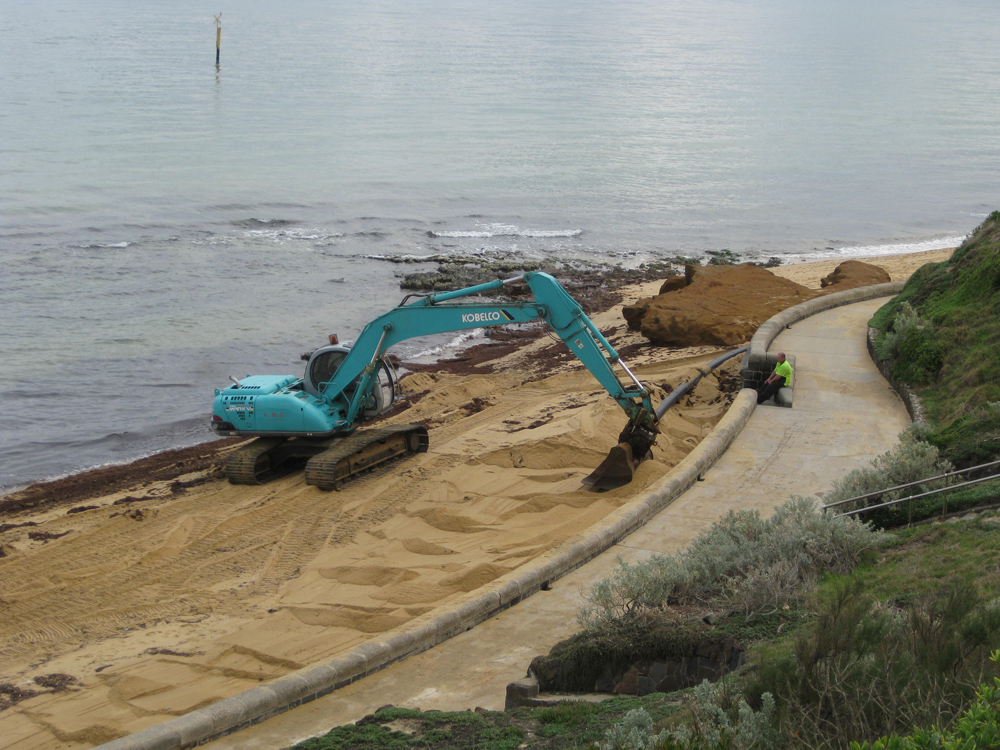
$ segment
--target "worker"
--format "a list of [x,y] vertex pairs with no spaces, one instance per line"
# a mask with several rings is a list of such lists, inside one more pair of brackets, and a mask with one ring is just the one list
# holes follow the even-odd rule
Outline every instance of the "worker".
[[757,404],[761,404],[765,401],[773,396],[783,387],[791,385],[793,373],[792,367],[787,361],[784,353],[780,351],[777,355],[777,362],[774,370],[758,390]]

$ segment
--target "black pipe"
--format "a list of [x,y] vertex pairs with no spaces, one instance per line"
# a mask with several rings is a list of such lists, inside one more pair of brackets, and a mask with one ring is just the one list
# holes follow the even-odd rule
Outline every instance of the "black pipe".
[[746,352],[750,348],[749,344],[727,353],[709,362],[704,370],[699,368],[699,375],[690,381],[679,386],[675,389],[656,407],[655,412],[657,419],[662,418],[666,411],[679,400],[682,396],[693,388],[700,380],[704,376],[726,361],[739,354]]

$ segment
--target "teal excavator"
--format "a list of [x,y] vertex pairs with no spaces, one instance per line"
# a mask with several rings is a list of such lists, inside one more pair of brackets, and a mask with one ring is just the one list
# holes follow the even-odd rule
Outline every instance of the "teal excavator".
[[[428,450],[428,431],[423,425],[401,424],[357,430],[358,425],[385,413],[401,395],[398,377],[386,354],[390,346],[412,337],[514,323],[545,321],[623,409],[629,421],[607,459],[583,482],[598,489],[609,489],[629,483],[639,462],[647,457],[658,433],[659,414],[652,408],[649,391],[639,381],[577,303],[550,274],[536,272],[440,294],[407,296],[399,305],[368,324],[351,347],[332,342],[310,353],[303,377],[250,375],[215,393],[212,427],[221,436],[248,436],[258,438],[232,452],[226,461],[226,475],[233,484],[259,484],[305,463],[305,481],[322,489],[334,489],[350,478],[396,458]],[[534,301],[455,303],[458,299],[492,292],[525,282],[533,293]],[[613,369],[620,366],[630,384],[625,386]]]

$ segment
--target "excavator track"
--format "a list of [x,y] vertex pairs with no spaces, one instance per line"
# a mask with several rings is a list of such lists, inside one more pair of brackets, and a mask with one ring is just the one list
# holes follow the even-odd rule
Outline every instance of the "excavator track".
[[337,440],[333,446],[308,460],[305,469],[306,483],[325,490],[335,490],[346,481],[377,466],[409,454],[427,451],[429,443],[427,429],[420,425],[394,425],[387,427],[361,431],[348,437]]
[[253,485],[264,484],[275,476],[276,465],[272,460],[272,455],[275,449],[287,442],[287,438],[258,438],[247,445],[232,452],[226,460],[225,473],[230,483],[234,484]]

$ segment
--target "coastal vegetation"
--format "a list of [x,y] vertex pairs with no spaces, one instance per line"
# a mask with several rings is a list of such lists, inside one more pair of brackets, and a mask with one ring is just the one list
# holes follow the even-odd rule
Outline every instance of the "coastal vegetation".
[[995,211],[967,238],[948,261],[924,265],[911,276],[901,293],[880,309],[869,324],[879,332],[874,343],[876,355],[888,366],[891,376],[915,391],[924,407],[930,428],[923,439],[940,450],[943,458],[960,468],[981,464],[1000,457],[1000,273],[1000,211]]
[[[824,499],[829,504],[902,484],[919,482],[912,487],[860,502],[871,505],[917,495],[945,486],[945,480],[920,482],[955,470],[974,467],[1000,459],[1000,239],[1000,212],[993,212],[946,261],[924,265],[911,276],[901,293],[881,308],[871,320],[873,354],[898,389],[908,392],[924,419],[902,435],[899,446],[872,461],[871,466],[855,470]],[[997,502],[1000,492],[1000,481],[980,484],[947,493],[946,507],[940,494],[866,513],[867,519],[883,528],[920,520],[947,509],[953,512]],[[985,477],[994,472],[978,470]]]

